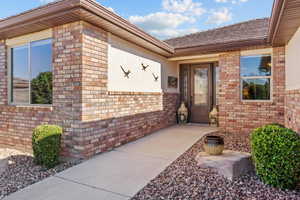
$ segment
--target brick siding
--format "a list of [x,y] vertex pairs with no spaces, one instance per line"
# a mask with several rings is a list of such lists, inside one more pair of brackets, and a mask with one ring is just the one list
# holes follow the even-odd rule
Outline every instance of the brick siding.
[[297,132],[298,133],[300,133],[300,89],[296,90],[290,90],[286,91],[286,95],[285,100],[286,104],[285,105],[285,123],[286,127],[290,128]]
[[220,129],[225,132],[232,133],[249,134],[253,129],[268,123],[277,123],[284,124],[284,109],[285,87],[285,51],[284,47],[273,48],[273,77],[272,98],[272,102],[245,102],[241,101],[240,93],[240,52],[231,52],[223,54],[219,57],[220,75],[220,82],[219,103],[220,115],[219,119],[220,123]]
[[[89,157],[101,152],[106,151],[120,145],[137,139],[162,128],[167,127],[176,123],[176,111],[178,104],[178,93],[148,93],[108,91],[107,87],[108,63],[108,40],[106,31],[84,22],[76,22],[53,28],[53,105],[48,107],[16,106],[8,105],[7,96],[7,60],[5,43],[0,41],[0,147],[12,147],[24,150],[30,150],[32,129],[41,124],[58,124],[64,128],[63,145],[63,155],[75,157]],[[256,127],[269,123],[285,123],[294,130],[299,131],[299,107],[297,103],[300,95],[300,91],[289,91],[285,98],[285,52],[283,47],[273,48],[273,73],[272,102],[242,102],[240,98],[240,51],[223,53],[219,58],[220,74],[220,91],[218,96],[220,113],[220,128],[225,132],[246,134]]]
[[74,138],[72,146],[69,147],[72,155],[79,155],[85,157],[89,157],[93,155],[113,148],[120,145],[137,139],[162,128],[172,125],[176,123],[176,114],[178,94],[148,93],[126,92],[112,92],[107,90],[108,72],[108,62],[107,53],[108,55],[107,33],[101,29],[83,22],[82,36],[83,40],[82,73],[81,89],[82,95],[81,99],[82,106],[81,121],[76,123],[76,128],[72,133]]
[[107,92],[107,47],[107,33],[103,30],[84,22],[76,22],[53,28],[53,106],[18,106],[8,105],[7,94],[7,74],[6,47],[4,43],[0,41],[0,147],[11,147],[27,151],[31,151],[31,136],[33,128],[41,124],[55,124],[60,125],[64,128],[63,143],[63,155],[75,157],[89,157],[120,145],[137,139],[160,129],[176,123],[176,114],[178,94],[158,93]]
[[7,52],[6,48],[5,43],[4,41],[0,41],[0,105],[4,105],[8,102],[6,101],[7,97],[7,75],[6,62]]
[[79,120],[80,102],[79,104],[80,91],[73,89],[80,84],[80,80],[81,52],[82,39],[81,38],[81,23],[79,22],[53,28],[53,102],[52,106],[16,106],[8,104],[7,91],[7,72],[8,74],[7,63],[6,48],[3,42],[0,48],[0,53],[1,57],[0,62],[0,73],[1,77],[0,86],[1,89],[0,94],[1,103],[0,104],[0,147],[11,147],[27,151],[31,151],[31,140],[32,130],[37,126],[43,124],[55,124],[63,126],[65,131],[64,138],[64,147],[71,146],[73,127],[74,121]]

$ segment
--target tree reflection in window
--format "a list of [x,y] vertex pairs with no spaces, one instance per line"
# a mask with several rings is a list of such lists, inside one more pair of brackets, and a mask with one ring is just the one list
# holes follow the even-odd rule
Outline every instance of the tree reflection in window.
[[31,96],[32,104],[52,104],[52,72],[41,72],[36,78],[32,79],[31,84]]
[[41,40],[28,43],[24,45],[11,48],[11,102],[18,104],[52,104],[52,39],[47,39],[45,40]]
[[270,79],[245,79],[247,80],[243,80],[243,99],[249,100],[253,99],[266,100],[270,99]]
[[242,99],[245,100],[270,100],[271,96],[270,92],[272,69],[271,60],[271,56],[269,55],[260,55],[256,56],[247,56],[241,57],[241,73],[242,95]]

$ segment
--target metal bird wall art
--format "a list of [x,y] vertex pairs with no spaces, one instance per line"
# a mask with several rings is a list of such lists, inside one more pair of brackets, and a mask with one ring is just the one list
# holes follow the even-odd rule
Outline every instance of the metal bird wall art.
[[125,71],[123,67],[122,66],[121,64],[120,67],[121,68],[123,72],[125,77],[128,78],[129,78],[129,74],[132,72],[129,70]]
[[142,70],[145,71],[146,71],[146,69],[150,66],[148,65],[143,64],[145,63],[140,64],[142,65]]
[[156,76],[153,72],[152,74],[153,76],[155,81],[158,81],[159,76]]

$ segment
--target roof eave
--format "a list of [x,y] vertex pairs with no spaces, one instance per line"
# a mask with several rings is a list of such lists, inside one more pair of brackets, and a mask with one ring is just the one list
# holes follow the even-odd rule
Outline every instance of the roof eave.
[[181,48],[175,48],[175,52],[172,57],[184,56],[191,55],[207,54],[216,53],[220,53],[230,51],[235,51],[256,47],[269,47],[270,45],[267,40],[267,38],[261,38],[259,39],[243,40],[224,43],[210,44],[191,47]]
[[279,26],[281,18],[282,15],[285,2],[285,0],[275,0],[273,4],[272,12],[270,20],[268,35],[268,42],[272,44],[273,44],[279,29]]
[[288,43],[300,26],[300,1],[298,0],[291,1],[287,0],[275,0],[273,7],[270,25],[269,26],[269,42],[274,46],[282,46],[288,44]]
[[93,0],[63,0],[46,5],[5,19],[0,22],[0,40],[6,39],[30,33],[40,31],[45,29],[72,22],[82,20],[100,27],[122,38],[168,58],[174,53],[174,48],[164,42],[157,39],[146,33],[137,27],[128,22],[124,19],[100,5]]

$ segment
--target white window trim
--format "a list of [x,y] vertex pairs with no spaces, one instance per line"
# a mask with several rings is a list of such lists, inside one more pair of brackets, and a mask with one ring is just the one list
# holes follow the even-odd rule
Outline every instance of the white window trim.
[[[52,33],[50,38],[49,36],[49,30],[48,30],[24,36],[24,39],[23,37],[19,37],[14,39],[6,40],[7,50],[7,62],[8,66],[7,87],[8,92],[7,90],[8,99],[7,97],[8,105],[14,106],[27,107],[50,107],[50,109],[53,105],[53,99],[52,100],[52,104],[32,104],[30,103],[31,91],[31,84],[29,84],[29,103],[16,103],[12,102],[12,86],[11,82],[12,76],[11,49],[16,47],[23,46],[28,46],[28,55],[30,59],[31,55],[30,53],[31,46],[29,45],[33,42],[44,40],[51,39],[53,40],[52,35]],[[28,60],[28,71],[31,75],[30,60],[29,58]],[[34,39],[32,39],[36,36],[38,38]],[[52,65],[52,69],[53,71],[53,67]],[[53,94],[52,97],[53,98]]]
[[[242,57],[253,56],[253,57],[257,56],[270,55],[271,57],[271,76],[245,76],[247,77],[241,76],[241,63],[240,66],[240,98],[241,102],[247,102],[252,103],[250,102],[257,103],[264,103],[264,102],[268,103],[272,103],[273,101],[273,75],[274,71],[273,62],[273,54],[272,49],[261,49],[263,50],[259,50],[247,51],[241,52],[240,61]],[[243,80],[246,79],[265,79],[268,78],[270,79],[270,99],[266,100],[251,100],[243,99]]]

